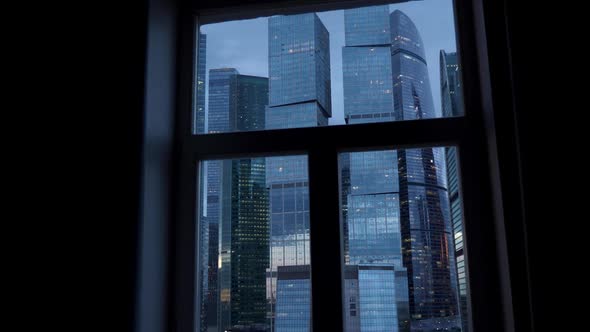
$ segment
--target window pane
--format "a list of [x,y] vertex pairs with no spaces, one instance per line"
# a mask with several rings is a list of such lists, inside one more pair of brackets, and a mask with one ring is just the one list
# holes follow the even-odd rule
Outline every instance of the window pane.
[[452,0],[427,0],[423,1],[402,1],[387,5],[291,15],[280,15],[247,20],[225,22],[201,26],[198,36],[194,107],[194,132],[198,134],[318,126],[424,119],[463,115],[459,63],[457,57]]
[[466,281],[463,251],[461,202],[457,166],[457,155],[455,147],[443,148],[426,148],[342,153],[339,157],[341,173],[341,194],[345,258],[343,299],[347,300],[344,310],[346,332],[387,331],[467,331]]
[[202,209],[199,214],[200,247],[199,264],[199,300],[198,331],[309,331],[311,303],[309,222],[308,202],[296,204],[296,200],[308,200],[307,156],[283,156],[279,157],[221,160],[210,160],[202,163],[201,184]]

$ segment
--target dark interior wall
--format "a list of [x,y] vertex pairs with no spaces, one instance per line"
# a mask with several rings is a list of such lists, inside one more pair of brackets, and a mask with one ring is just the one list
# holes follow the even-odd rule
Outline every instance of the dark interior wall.
[[[97,31],[96,35],[85,35],[82,26],[76,27],[77,41],[85,38],[92,47],[92,62],[88,62],[86,53],[80,56],[89,72],[85,77],[93,88],[90,99],[85,100],[85,106],[77,112],[91,112],[90,125],[93,130],[84,132],[90,137],[96,137],[100,149],[92,150],[91,165],[81,165],[84,172],[93,171],[85,176],[92,185],[83,183],[90,194],[83,199],[92,199],[92,208],[83,212],[89,216],[78,219],[77,223],[88,224],[92,219],[90,236],[95,237],[97,241],[90,244],[92,252],[98,252],[98,259],[86,258],[94,273],[87,282],[90,292],[80,294],[91,304],[92,310],[78,303],[71,304],[85,312],[84,329],[99,327],[104,330],[134,331],[137,298],[141,225],[143,155],[145,126],[146,74],[148,27],[148,0],[133,0],[113,6],[95,8],[100,19],[86,23],[91,31]],[[76,248],[71,248],[75,255],[80,254]],[[85,139],[80,139],[75,144],[82,144]]]
[[[140,204],[142,197],[142,189],[145,183],[141,176],[145,166],[143,150],[147,141],[144,135],[146,90],[147,47],[149,38],[148,15],[148,1],[138,1],[135,8],[124,11],[129,19],[118,28],[118,39],[126,41],[117,46],[118,61],[120,69],[107,97],[113,99],[113,105],[117,105],[118,113],[110,135],[119,142],[116,148],[122,155],[116,164],[117,180],[117,193],[110,199],[110,204],[118,213],[118,236],[124,240],[115,257],[123,263],[124,269],[117,273],[114,282],[124,292],[119,294],[114,314],[122,318],[129,328],[133,327],[137,301],[135,296],[140,268],[138,261],[139,236],[141,228],[140,220],[144,213]],[[540,294],[549,291],[544,285],[547,280],[547,251],[544,247],[545,240],[551,233],[544,221],[545,207],[552,205],[548,197],[538,194],[546,188],[541,174],[534,171],[535,165],[546,164],[546,155],[538,149],[539,144],[551,149],[551,142],[547,140],[547,126],[550,122],[546,117],[540,118],[538,114],[546,114],[550,103],[547,99],[539,100],[539,91],[545,91],[543,76],[537,65],[539,61],[530,61],[538,56],[538,46],[543,44],[538,29],[544,25],[542,16],[531,15],[530,10],[508,5],[508,24],[513,70],[517,124],[523,179],[523,193],[527,224],[525,228],[528,236],[528,250],[532,284],[533,307],[535,312],[546,312],[547,307]],[[534,315],[537,325],[544,324],[543,319],[548,319],[550,315]],[[153,186],[163,185],[154,178]],[[165,172],[170,166],[159,164]],[[154,202],[162,196],[151,196]],[[166,155],[165,149],[159,151]],[[217,5],[220,1],[212,1]]]
[[[509,32],[516,121],[519,146],[525,214],[530,284],[535,329],[541,331],[560,321],[559,308],[563,303],[553,300],[560,297],[561,283],[571,284],[572,280],[564,275],[568,255],[559,248],[569,247],[571,239],[564,230],[558,230],[569,223],[564,210],[573,207],[574,201],[566,198],[568,194],[560,189],[571,171],[566,166],[571,162],[566,151],[568,143],[564,142],[558,123],[566,118],[573,119],[564,108],[568,94],[562,95],[561,91],[569,87],[559,85],[567,84],[562,75],[569,71],[567,61],[556,53],[553,60],[551,41],[556,41],[556,45],[568,45],[560,28],[561,22],[557,4],[531,6],[507,1],[507,27]],[[563,325],[567,319],[563,319],[558,330],[567,330]],[[551,272],[551,264],[555,264],[555,270]]]

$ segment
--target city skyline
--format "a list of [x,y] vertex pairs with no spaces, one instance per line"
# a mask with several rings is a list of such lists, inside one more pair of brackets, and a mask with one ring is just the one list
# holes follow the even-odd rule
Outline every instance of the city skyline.
[[[345,282],[344,295],[355,303],[346,312],[346,331],[383,330],[393,327],[393,331],[425,331],[433,329],[460,329],[454,244],[448,196],[444,148],[421,148],[341,154],[345,260],[348,267],[357,269],[356,277]],[[306,156],[273,157],[207,161],[205,168],[205,208],[202,213],[208,226],[200,230],[220,241],[203,241],[207,270],[213,270],[216,280],[202,281],[203,301],[207,295],[215,294],[217,311],[215,326],[209,324],[212,307],[201,304],[202,323],[210,328],[285,331],[295,328],[304,330],[310,315],[301,315],[301,310],[310,311],[309,291],[311,274],[304,275],[309,263],[309,211]],[[328,125],[332,113],[330,53],[330,37],[328,31],[316,13],[281,15],[268,18],[269,62],[269,78],[243,75],[234,67],[209,69],[206,128],[208,132],[228,132]],[[448,93],[444,88],[445,71],[440,66],[441,90],[432,89],[423,40],[413,21],[402,11],[389,12],[389,6],[373,6],[344,11],[346,44],[341,48],[344,94],[344,114],[347,124],[437,118],[432,91],[440,91],[443,97],[441,109],[448,113]],[[293,306],[279,296],[294,297],[302,301]],[[389,298],[379,295],[382,289],[390,289]],[[197,81],[201,84],[202,71],[198,70]],[[197,128],[205,121],[196,120]]]
[[[268,77],[268,26],[266,17],[262,18],[217,23],[201,26],[201,32],[208,34],[207,68],[235,68],[244,74]],[[431,71],[429,71],[435,107],[437,114],[442,114],[440,107],[440,91],[437,84],[440,80],[439,65],[439,50],[444,49],[451,52],[456,50],[453,7],[452,0],[438,0],[436,1],[414,1],[389,5],[389,11],[400,9],[413,19],[416,25],[420,27],[423,39],[427,46],[425,58]],[[317,12],[320,19],[326,27],[330,35],[330,52],[332,91],[332,116],[329,121],[329,125],[344,124],[344,103],[342,65],[342,48],[345,44],[344,29],[344,10]]]

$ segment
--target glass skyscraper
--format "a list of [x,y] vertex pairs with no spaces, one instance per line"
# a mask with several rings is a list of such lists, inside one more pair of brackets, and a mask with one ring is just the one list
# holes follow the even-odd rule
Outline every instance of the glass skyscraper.
[[328,119],[331,115],[331,91],[330,68],[329,33],[319,18],[315,13],[294,15],[282,15],[270,17],[268,22],[270,94],[269,105],[266,116],[266,129],[272,129],[315,126],[328,124]]
[[406,274],[397,275],[394,267],[390,264],[373,264],[369,265],[345,265],[344,270],[344,296],[343,300],[344,309],[345,331],[350,332],[356,332],[399,331],[399,312],[403,312],[398,307],[400,296],[408,298],[406,294],[398,294],[407,292],[407,288],[399,288],[399,282],[405,285]]
[[[328,125],[328,119],[331,115],[331,91],[329,37],[328,31],[315,13],[270,17],[268,23],[269,53],[269,105],[266,110],[266,129],[273,129],[318,126]],[[276,331],[294,331],[294,326],[302,323],[294,321],[295,313],[288,314],[294,304],[304,312],[300,314],[308,317],[310,309],[309,302],[298,302],[289,297],[306,292],[309,299],[309,269],[300,271],[299,275],[306,274],[307,280],[300,278],[296,280],[279,278],[279,266],[284,275],[288,269],[310,264],[309,237],[309,210],[307,156],[266,157],[267,174],[266,179],[270,194],[271,226],[271,260],[267,274],[267,293],[270,303],[270,319]],[[286,283],[297,286],[298,291],[286,287]],[[309,325],[305,325],[296,331],[308,331]]]
[[198,58],[195,87],[196,87],[195,114],[195,128],[192,130],[199,135],[205,133],[205,95],[206,73],[206,34],[198,33],[198,46],[197,50]]
[[[201,321],[202,330],[251,328],[256,327],[263,330],[266,323],[266,289],[265,270],[269,263],[269,234],[268,191],[266,187],[266,167],[264,158],[248,158],[244,159],[205,161],[205,204],[206,215],[204,219],[208,224],[208,239],[207,248],[201,247],[202,252],[208,252],[207,262],[208,288],[204,293],[205,299],[206,314]],[[265,120],[265,108],[268,103],[268,78],[241,75],[234,68],[210,69],[209,87],[208,132],[214,133],[263,129]]]
[[[413,331],[448,330],[454,329],[459,330],[461,326],[457,295],[457,284],[446,175],[444,148],[398,149],[398,164],[400,195],[400,213],[404,266],[408,269],[409,303],[411,319],[411,327]],[[397,120],[408,120],[437,118],[433,104],[423,43],[419,33],[411,19],[401,11],[396,10],[390,16],[392,43],[392,64],[394,95],[394,107]]]
[[297,265],[295,266],[279,266],[277,270],[277,295],[275,332],[298,332],[311,330],[311,315],[310,311],[311,305],[311,298],[310,265]]
[[[201,322],[205,322],[209,308],[208,293],[210,276],[208,275],[209,271],[209,223],[207,219],[205,210],[206,208],[203,204],[199,213],[200,220],[199,241],[202,249],[199,270],[201,275],[199,277],[200,283],[198,287],[200,291],[199,305],[200,311],[199,315]],[[198,60],[196,71],[196,77],[195,86],[196,90],[194,104],[195,109],[194,116],[195,115],[193,132],[199,134],[205,133],[205,106],[206,58],[206,34],[198,33]],[[206,172],[204,169],[200,174],[200,183],[206,182]],[[205,324],[201,324],[201,332],[206,332]]]
[[[407,277],[405,273],[398,276],[393,266],[389,264],[382,265],[373,264],[371,265],[345,265],[344,270],[344,315],[346,331],[353,332],[367,331],[371,332],[398,331],[398,307],[399,291],[407,292],[407,288],[399,288],[398,284],[399,280],[405,281]],[[310,265],[300,265],[298,266],[278,266],[278,272],[276,318],[275,332],[293,332],[310,331],[311,324],[310,313],[311,301],[310,284]]]
[[[463,248],[462,206],[459,184],[457,151],[456,147],[447,147],[445,151],[446,153],[448,188],[453,229],[454,240],[457,269],[459,292],[460,309],[462,320],[463,331],[468,331],[467,314],[467,289],[466,270]],[[449,117],[463,115],[462,91],[459,66],[456,52],[450,53],[440,50],[441,98],[443,116]]]
[[222,203],[220,231],[219,286],[219,310],[220,326],[223,330],[234,329],[240,326],[250,328],[258,326],[262,329],[266,324],[267,301],[266,296],[266,269],[269,263],[269,233],[268,194],[265,182],[266,167],[264,158],[245,158],[247,159],[226,160],[222,161],[223,165],[222,186]]
[[[443,148],[426,148],[363,152],[343,154],[341,158],[342,172],[342,196],[345,231],[346,264],[391,264],[395,272],[408,277],[398,287],[406,290],[404,295],[397,294],[398,326],[400,330],[422,331],[460,329],[455,263],[446,178],[445,154]],[[423,43],[417,29],[408,16],[398,10],[390,14],[388,6],[376,6],[345,10],[346,45],[343,49],[344,104],[346,123],[359,123],[437,118],[432,99]],[[361,328],[363,320],[361,303]]]
[[394,120],[393,111],[393,96],[391,56],[391,39],[389,17],[389,5],[350,9],[344,11],[345,45],[342,49],[344,106],[346,124],[390,121]]
[[444,117],[462,116],[464,113],[462,99],[462,87],[460,74],[461,74],[458,62],[457,52],[447,53],[442,49],[440,52],[440,68],[442,112]]
[[[406,270],[403,265],[400,219],[400,204],[397,150],[346,153],[340,155],[342,191],[341,198],[343,211],[345,242],[345,262],[350,265],[361,264],[368,267],[359,275],[359,292],[366,295],[380,292],[386,278],[397,291],[391,290],[390,297],[379,297],[383,301],[379,304],[361,300],[356,306],[360,307],[357,317],[346,323],[346,331],[373,331],[384,330],[409,331],[408,291]],[[394,113],[391,42],[389,6],[385,5],[344,10],[345,42],[343,49],[344,109],[346,124],[378,122],[395,120]],[[385,270],[374,275],[374,282],[362,282],[369,265]],[[373,310],[371,306],[396,310],[394,317],[388,310]]]

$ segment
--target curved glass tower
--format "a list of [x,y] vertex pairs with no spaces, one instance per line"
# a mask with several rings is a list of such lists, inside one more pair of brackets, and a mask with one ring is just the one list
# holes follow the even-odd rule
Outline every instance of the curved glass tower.
[[[399,149],[398,160],[403,261],[408,273],[409,301],[411,321],[412,331],[449,330],[460,329],[461,325],[457,297],[457,284],[446,177],[445,155],[444,148]],[[394,110],[397,120],[425,119],[438,117],[434,109],[423,42],[415,25],[407,15],[397,10],[390,14]]]

